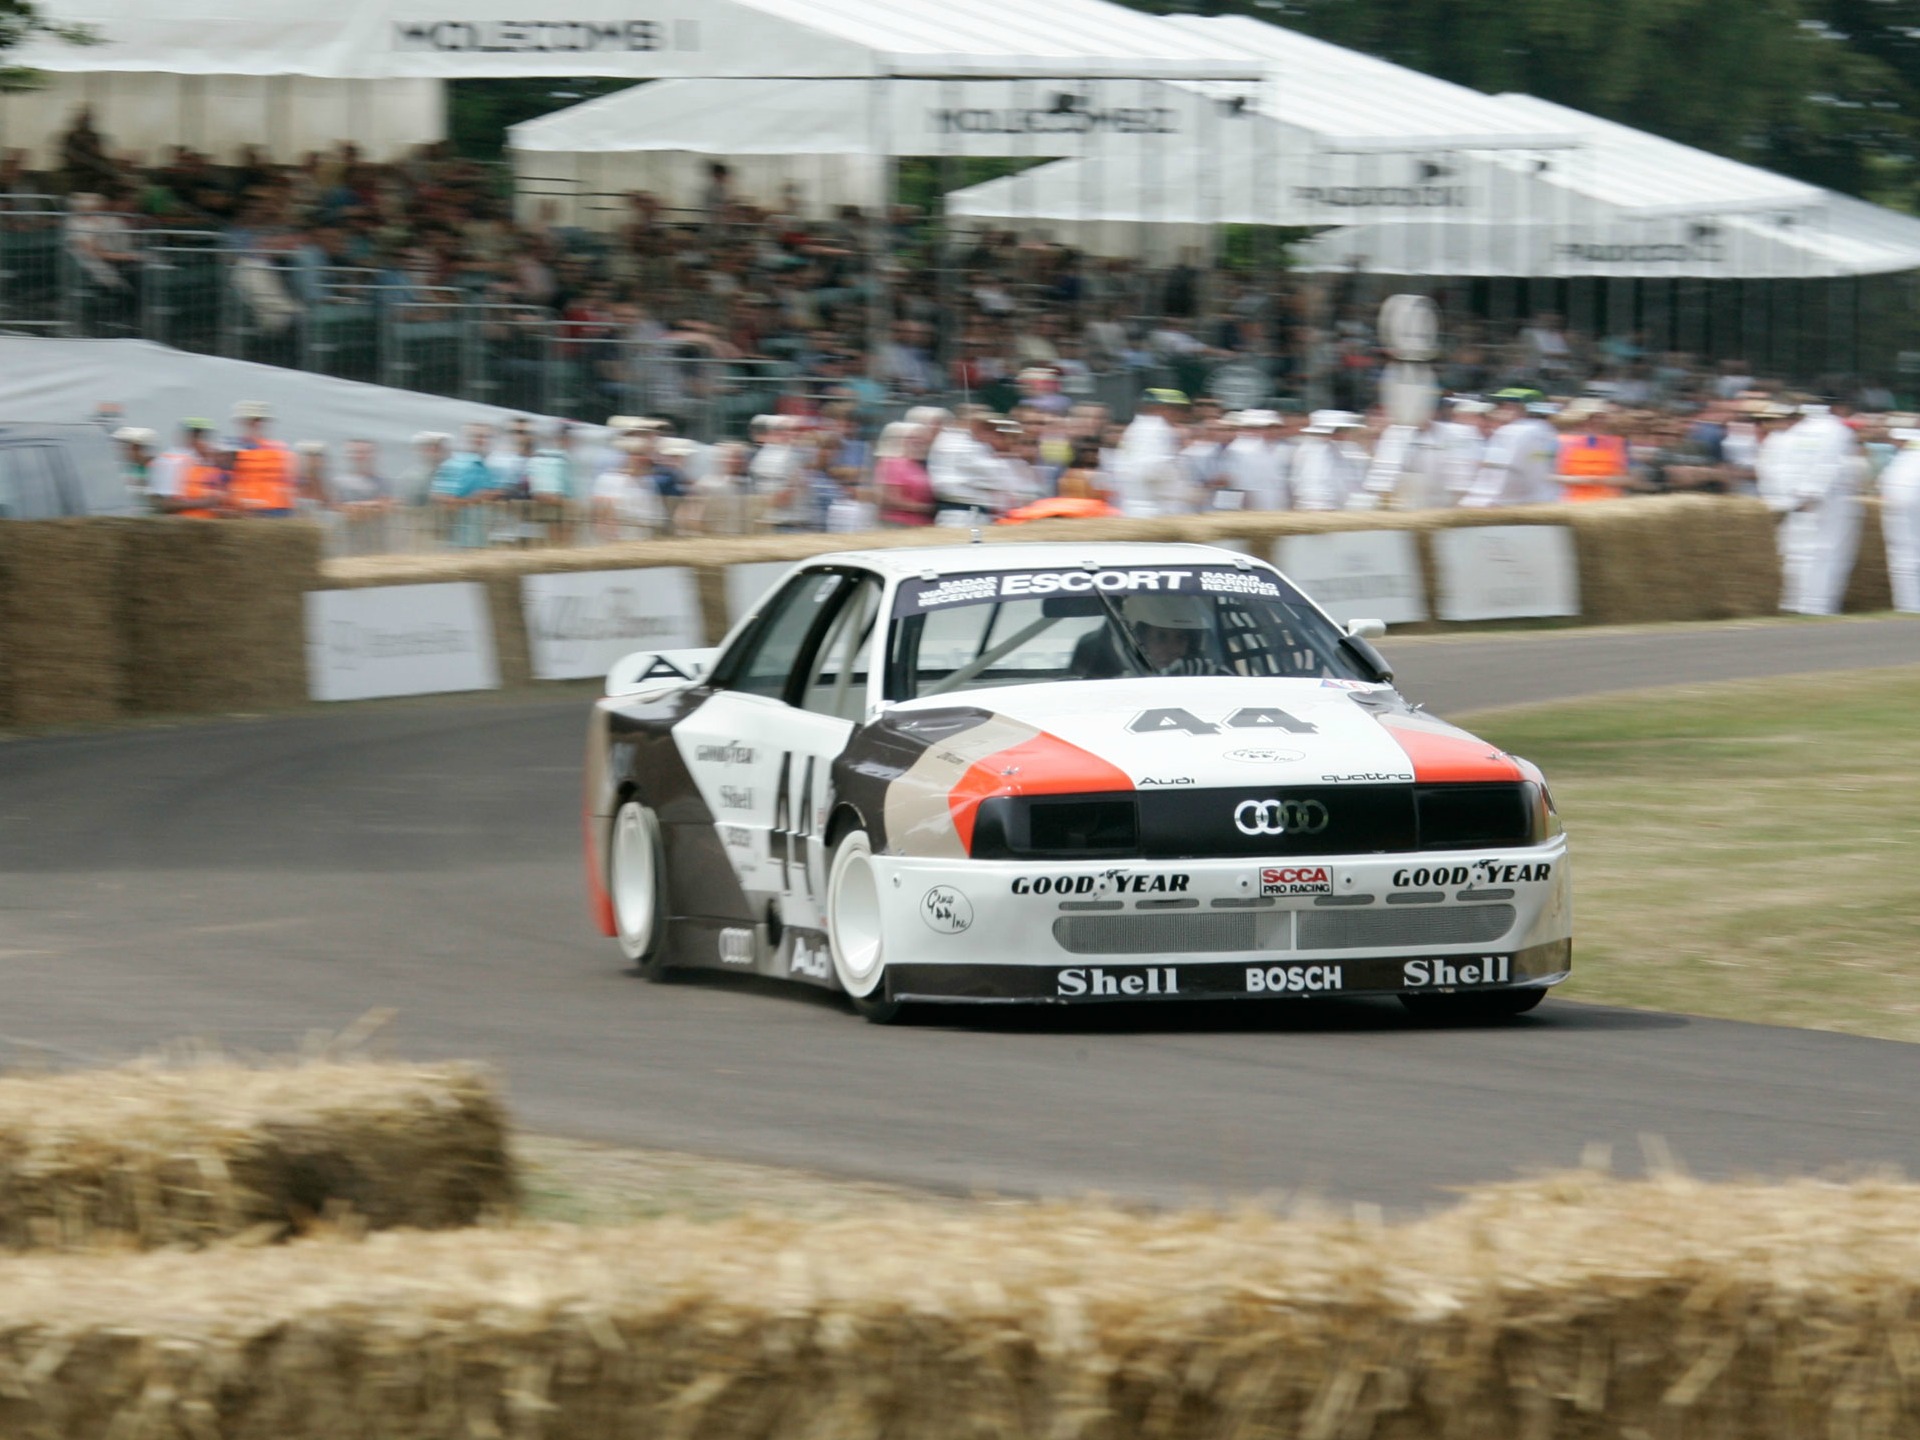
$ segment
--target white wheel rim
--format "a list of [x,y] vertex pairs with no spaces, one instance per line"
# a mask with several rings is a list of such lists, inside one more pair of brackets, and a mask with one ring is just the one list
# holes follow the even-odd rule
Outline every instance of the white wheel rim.
[[652,934],[657,903],[658,882],[652,818],[642,806],[630,801],[619,810],[614,826],[611,889],[620,944],[630,958],[640,958]]
[[828,892],[828,936],[836,972],[845,991],[863,998],[879,987],[885,964],[884,931],[881,915],[879,880],[872,861],[871,846],[863,833],[856,832],[843,841],[835,856]]

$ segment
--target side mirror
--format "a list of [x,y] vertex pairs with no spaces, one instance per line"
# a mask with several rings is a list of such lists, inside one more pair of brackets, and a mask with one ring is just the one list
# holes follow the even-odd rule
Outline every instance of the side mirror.
[[[1394,672],[1389,662],[1365,637],[1351,631],[1341,638],[1340,645],[1360,666],[1364,672],[1371,674],[1378,683],[1388,684],[1392,682]],[[1380,622],[1359,622],[1377,624]]]
[[617,661],[609,671],[605,687],[607,696],[629,695],[649,690],[663,690],[701,680],[711,670],[717,654],[715,649],[688,649],[672,651],[634,652]]
[[1387,632],[1387,625],[1383,620],[1372,618],[1362,618],[1349,621],[1344,629],[1347,635],[1368,640],[1383,637]]

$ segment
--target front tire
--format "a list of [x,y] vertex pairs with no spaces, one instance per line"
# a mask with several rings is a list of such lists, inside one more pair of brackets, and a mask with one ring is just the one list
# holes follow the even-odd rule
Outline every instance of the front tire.
[[885,997],[886,942],[880,899],[880,883],[870,841],[864,830],[852,829],[841,836],[834,851],[827,888],[826,929],[836,977],[858,1014],[875,1024],[892,1024],[901,1017],[902,1005]]
[[1403,995],[1399,997],[1401,1004],[1414,1018],[1448,1024],[1476,1024],[1496,1022],[1516,1017],[1537,1008],[1548,992],[1544,986],[1521,989],[1475,993]]
[[608,890],[612,903],[617,939],[623,954],[650,980],[662,980],[668,969],[664,961],[666,895],[664,855],[660,824],[653,811],[634,800],[627,800],[615,814],[609,839]]

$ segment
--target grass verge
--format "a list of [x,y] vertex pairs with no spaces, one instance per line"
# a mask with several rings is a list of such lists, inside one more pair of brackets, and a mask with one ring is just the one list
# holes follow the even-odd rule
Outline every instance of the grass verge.
[[1467,720],[1477,732],[1545,769],[1570,837],[1575,880],[1575,973],[1562,993],[1571,998],[1920,1041],[1920,708],[1920,666],[1686,687],[1482,714]]

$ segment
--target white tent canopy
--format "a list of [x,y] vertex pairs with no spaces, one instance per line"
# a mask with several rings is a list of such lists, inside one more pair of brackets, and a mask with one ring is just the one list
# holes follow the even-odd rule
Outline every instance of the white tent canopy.
[[[771,205],[791,183],[809,210],[850,203],[870,208],[884,200],[889,156],[978,156],[1045,158],[1097,154],[1138,157],[1150,149],[1181,158],[1193,145],[1214,143],[1225,129],[1252,124],[1251,115],[1224,106],[1191,86],[1151,80],[657,80],[512,127],[509,145],[522,193],[535,201],[648,190],[670,206],[698,205],[713,158],[727,161],[740,194]],[[618,214],[619,206],[588,202],[572,217],[580,223]]]
[[1896,272],[1920,268],[1920,244],[1888,245],[1859,239],[1821,217],[1802,214],[1786,227],[1765,217],[1739,216],[1708,220],[1616,218],[1610,221],[1486,220],[1427,223],[1386,220],[1328,231],[1295,249],[1293,265],[1306,271],[1356,271],[1391,275],[1447,277],[1818,279]]
[[1151,17],[1102,0],[1051,0],[1043,7],[1008,6],[997,0],[571,0],[562,7],[532,7],[514,0],[345,0],[335,5],[279,0],[48,0],[49,18],[94,26],[104,43],[83,49],[43,40],[22,48],[16,61],[45,70],[314,76],[333,79],[452,78],[552,76],[856,78],[890,76],[1246,78],[1255,71]]
[[257,146],[277,163],[294,163],[310,151],[326,151],[346,140],[375,161],[397,158],[414,147],[439,141],[446,133],[444,86],[438,80],[345,80],[229,74],[95,73],[52,73],[41,88],[0,95],[0,147],[26,149],[30,168],[58,167],[60,141],[80,106],[88,106],[113,155],[136,153],[147,163],[160,163],[165,145],[185,145],[225,160],[244,145]]

